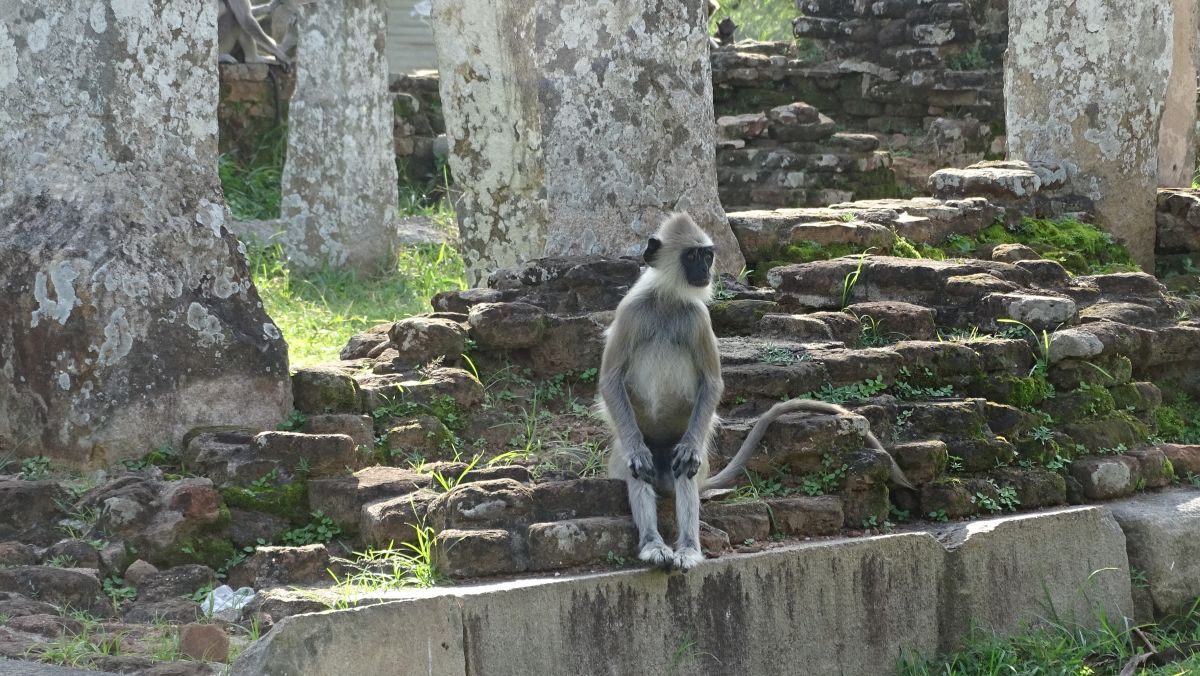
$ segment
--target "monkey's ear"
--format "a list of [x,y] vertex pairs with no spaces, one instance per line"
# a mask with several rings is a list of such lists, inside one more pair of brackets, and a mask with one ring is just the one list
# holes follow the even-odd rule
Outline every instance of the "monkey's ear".
[[662,243],[657,237],[650,237],[648,241],[646,249],[643,255],[643,259],[648,265],[652,265],[656,256],[662,245]]

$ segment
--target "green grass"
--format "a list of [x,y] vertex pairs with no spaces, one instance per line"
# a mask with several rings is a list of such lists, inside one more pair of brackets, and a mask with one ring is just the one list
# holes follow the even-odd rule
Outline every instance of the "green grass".
[[326,269],[304,274],[290,272],[279,245],[250,248],[253,278],[269,315],[279,327],[288,343],[292,367],[334,360],[350,336],[372,326],[430,310],[429,299],[439,291],[465,288],[463,261],[455,249],[447,245],[414,247],[401,251],[395,267],[381,273],[361,275],[349,270]]
[[731,17],[738,26],[735,38],[739,40],[748,39],[763,41],[791,41],[793,37],[792,21],[799,15],[794,0],[722,0],[720,9],[713,16],[710,22],[710,34],[715,32],[715,24],[725,17]]
[[287,131],[285,123],[256,131],[253,143],[238,152],[223,153],[218,159],[218,172],[232,215],[239,220],[265,220],[278,218],[280,214],[281,175],[285,156]]
[[[429,298],[439,291],[465,288],[463,261],[451,246],[425,246],[402,249],[394,266],[376,272],[329,269],[302,273],[290,271],[279,244],[259,243],[248,247],[253,278],[268,312],[288,342],[291,364],[296,367],[335,359],[350,336],[372,326],[430,310]],[[219,176],[233,216],[239,220],[268,220],[280,217],[280,183],[286,147],[286,124],[253,130],[219,159]],[[398,189],[398,211],[401,216],[425,216],[447,231],[452,230],[454,214],[442,198],[448,179],[444,166],[439,180],[418,183],[402,176]]]
[[1193,606],[1189,612],[1161,623],[1127,628],[1115,622],[1102,620],[1100,629],[1084,629],[1060,623],[1026,631],[1015,636],[1003,638],[986,632],[976,632],[959,652],[930,659],[905,659],[897,672],[904,676],[975,676],[1058,675],[1097,676],[1103,674],[1117,675],[1135,656],[1154,651],[1161,655],[1133,672],[1145,676],[1181,676],[1200,672],[1200,608]]

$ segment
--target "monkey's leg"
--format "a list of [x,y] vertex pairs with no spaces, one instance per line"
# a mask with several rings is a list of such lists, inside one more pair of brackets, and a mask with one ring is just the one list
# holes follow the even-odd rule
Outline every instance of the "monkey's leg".
[[676,515],[679,535],[672,565],[682,570],[688,570],[704,560],[699,543],[699,521],[700,503],[699,488],[694,477],[683,476],[676,479],[675,486]]
[[671,566],[675,555],[663,540],[657,526],[656,495],[653,487],[644,481],[630,477],[626,481],[633,519],[639,534],[639,559],[658,566]]

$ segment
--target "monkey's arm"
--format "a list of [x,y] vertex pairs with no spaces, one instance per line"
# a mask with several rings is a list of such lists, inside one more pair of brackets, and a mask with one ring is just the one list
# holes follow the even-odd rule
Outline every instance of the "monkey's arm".
[[614,322],[602,359],[601,370],[598,382],[599,390],[609,417],[615,429],[618,445],[614,451],[626,453],[625,461],[633,477],[652,484],[655,482],[655,472],[651,452],[645,443],[643,434],[638,426],[636,416],[625,385],[628,366],[627,356],[630,350],[627,328]]

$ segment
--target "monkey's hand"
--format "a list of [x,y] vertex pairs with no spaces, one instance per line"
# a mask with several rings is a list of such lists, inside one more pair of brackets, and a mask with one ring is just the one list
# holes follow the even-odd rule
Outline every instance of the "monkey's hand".
[[676,479],[686,475],[689,478],[693,478],[699,470],[701,458],[699,445],[683,440],[674,447],[672,455],[672,470]]
[[637,479],[653,485],[656,481],[656,473],[651,452],[645,443],[640,440],[632,444],[627,445],[629,452],[628,466],[632,476]]

